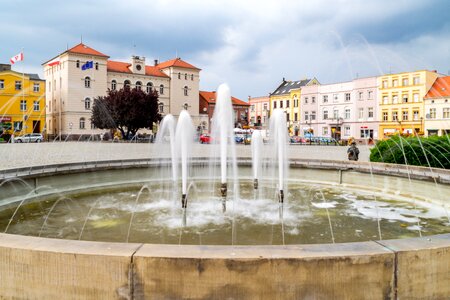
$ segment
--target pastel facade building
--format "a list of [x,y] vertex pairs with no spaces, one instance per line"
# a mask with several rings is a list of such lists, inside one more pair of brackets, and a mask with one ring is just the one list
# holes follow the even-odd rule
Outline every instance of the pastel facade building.
[[435,79],[436,80],[424,98],[425,113],[424,132],[426,136],[437,135],[441,136],[450,134],[450,76],[446,76]]
[[270,114],[270,96],[252,97],[248,96],[248,102],[250,106],[249,111],[249,118],[250,126],[254,126],[256,128],[264,128],[264,129],[268,128],[269,122],[268,122]]
[[[153,65],[147,65],[143,57],[133,56],[130,62],[122,62],[110,60],[108,56],[81,43],[58,55],[53,59],[43,64],[45,78],[47,82],[46,100],[47,114],[47,131],[55,137],[80,136],[87,136],[103,132],[94,127],[90,119],[94,98],[105,95],[108,89],[119,89],[127,85],[133,88],[139,88],[145,91],[156,89],[159,95],[159,108],[162,115],[170,113],[177,117],[182,109],[188,109],[196,126],[207,119],[199,113],[199,77],[200,69],[178,58],[160,63],[155,61]],[[85,62],[92,62],[92,68],[84,68]]]
[[30,133],[45,133],[45,81],[39,78],[37,74],[22,73],[12,70],[10,64],[0,64],[0,134],[4,133],[8,135],[20,135]]
[[424,98],[427,93],[439,75],[436,71],[421,70],[419,71],[383,75],[378,77],[378,89],[379,119],[380,123],[379,128],[379,138],[386,138],[396,133],[409,134],[421,134],[424,132],[425,110]]

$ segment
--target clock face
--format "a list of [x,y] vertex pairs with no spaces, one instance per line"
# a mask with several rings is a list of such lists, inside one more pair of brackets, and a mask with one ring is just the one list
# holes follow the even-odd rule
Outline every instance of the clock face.
[[141,69],[141,65],[136,65],[136,68],[139,72]]

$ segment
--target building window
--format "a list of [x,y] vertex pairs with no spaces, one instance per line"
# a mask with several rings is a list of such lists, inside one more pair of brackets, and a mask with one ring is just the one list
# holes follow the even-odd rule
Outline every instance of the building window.
[[408,119],[408,112],[409,111],[406,110],[402,111],[402,119],[403,121],[407,121]]
[[286,115],[286,121],[289,122],[290,120],[290,115],[288,112]]
[[350,136],[350,126],[345,126],[344,129],[344,135],[346,136]]
[[286,100],[286,108],[289,108],[290,106],[290,100]]
[[363,100],[363,92],[359,92],[358,94],[358,98],[359,100]]
[[298,113],[294,113],[294,121],[298,121]]
[[181,73],[179,71],[178,75],[178,79],[181,79]]
[[393,87],[397,87],[398,85],[398,81],[399,80],[396,79],[392,80],[392,85]]
[[159,103],[158,106],[159,113],[163,113],[164,111],[164,104],[163,103]]
[[315,103],[316,102],[316,98],[317,97],[313,96],[311,98],[311,103]]
[[337,94],[333,94],[333,103],[337,103],[339,99],[339,95]]
[[84,79],[85,83],[85,88],[90,88],[91,86],[91,81],[90,77],[85,77],[85,81]]
[[408,95],[402,95],[402,102],[404,103],[408,103]]
[[165,85],[161,84],[159,90],[159,92],[162,96],[164,93],[164,86]]
[[263,106],[263,108],[266,112],[268,109],[268,103],[264,103]]
[[328,111],[326,108],[323,112],[323,119],[326,120],[328,119]]
[[328,95],[323,95],[323,103],[327,103],[328,101]]
[[4,80],[2,80],[4,79],[0,80],[0,89],[4,89]]
[[338,120],[339,116],[339,110],[338,109],[334,109],[333,112],[333,119],[334,119]]
[[80,66],[80,62],[78,59],[76,62],[76,68],[79,68]]
[[255,106],[253,103],[250,108],[253,113],[255,110]]
[[387,111],[383,111],[383,121],[388,121],[388,112]]
[[40,111],[40,101],[34,101],[33,104],[33,110],[36,111]]
[[188,87],[186,86],[185,85],[183,89],[184,91],[184,96],[188,96]]
[[304,114],[304,120],[307,121],[309,120],[309,112],[305,111]]
[[34,83],[33,86],[33,92],[39,92],[40,90],[40,84],[38,83]]
[[192,73],[191,75],[191,81],[195,80],[194,79],[194,75]]
[[304,97],[304,103],[307,104],[308,104],[308,97]]
[[359,108],[358,114],[358,118],[361,119],[365,118],[364,117],[364,108]]
[[188,74],[186,72],[185,74],[185,80],[187,80],[187,78]]
[[124,88],[130,88],[131,86],[131,82],[129,80],[125,80],[124,83]]
[[387,80],[383,80],[382,82],[382,86],[383,88],[387,88],[388,86],[388,81]]
[[413,78],[413,84],[415,85],[419,85],[420,83],[420,77],[417,76]]
[[23,127],[23,122],[21,121],[14,121],[14,131],[21,131]]
[[436,108],[430,108],[430,110],[429,115],[430,119],[435,119],[436,117]]
[[85,129],[85,118],[80,118],[79,121],[79,129]]
[[345,116],[344,114],[345,118],[346,119],[350,119],[350,109],[345,109]]
[[413,120],[417,121],[418,119],[419,121],[419,111],[418,110],[414,110],[413,113]]
[[402,81],[402,86],[408,86],[408,82],[409,83],[407,78],[403,78]]
[[392,121],[398,121],[398,113],[399,112],[396,111],[392,112]]
[[111,90],[116,90],[117,86],[117,81],[116,80],[112,80],[111,83]]
[[22,88],[22,82],[20,81],[15,81],[15,90],[21,90]]
[[281,100],[280,103],[280,108],[283,108],[283,100]]
[[383,96],[383,104],[388,104],[388,96]]
[[443,118],[446,119],[450,118],[450,109],[448,106],[447,108],[443,108]]
[[397,104],[398,102],[398,96],[396,95],[394,96],[393,97],[393,104]]
[[415,93],[414,95],[413,93],[413,101],[415,102],[419,102],[419,94]]
[[315,120],[316,118],[316,111],[311,111],[310,118],[311,120]]
[[20,111],[26,111],[27,109],[27,104],[26,100],[21,100],[20,103]]
[[373,99],[373,91],[368,91],[368,98],[369,100]]
[[88,110],[91,108],[91,102],[90,98],[86,98],[84,102],[86,103],[84,103],[85,105],[85,109]]
[[369,107],[368,110],[368,118],[373,118],[374,116],[374,109],[373,107]]
[[51,90],[51,83],[50,80],[48,85],[49,87],[48,88],[50,92]]
[[95,64],[95,69],[98,70],[99,69],[99,65],[97,61]]
[[137,81],[135,85],[136,89],[141,90],[142,86],[142,83],[139,81]]
[[273,103],[273,108],[276,109],[277,107],[277,103],[275,100]]
[[351,100],[351,94],[349,93],[345,93],[345,101],[347,102]]
[[325,136],[329,135],[328,134],[328,127],[323,127],[322,130],[322,134]]
[[146,89],[147,93],[150,93],[152,91],[153,87],[153,86],[152,82],[148,82],[147,84],[147,88]]

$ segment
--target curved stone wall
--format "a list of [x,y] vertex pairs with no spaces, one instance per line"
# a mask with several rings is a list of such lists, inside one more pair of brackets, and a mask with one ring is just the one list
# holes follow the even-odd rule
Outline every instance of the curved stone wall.
[[[374,241],[358,243],[278,246],[188,246],[110,243],[61,240],[0,234],[0,299],[22,298],[47,299],[53,298],[82,299],[398,299],[446,299],[450,294],[450,234],[411,239]],[[396,166],[356,164],[329,162],[294,161],[295,166],[304,168],[304,180],[310,178],[314,172],[321,172],[321,180],[335,184],[358,185],[362,177],[377,185],[384,186],[386,178],[373,176],[386,173],[396,177],[387,176],[392,185],[388,190],[395,190],[399,184],[412,184],[406,177],[421,179],[412,183],[420,190],[441,181],[439,195],[448,195],[448,171],[413,168],[406,169]],[[1,182],[19,178],[31,186],[39,186],[50,179],[56,184],[67,185],[91,181],[95,174],[87,171],[100,171],[109,183],[120,179],[121,169],[132,167],[147,167],[154,163],[150,161],[124,161],[120,162],[97,163],[93,167],[84,163],[11,170],[2,173]],[[422,191],[424,197],[431,192]]]

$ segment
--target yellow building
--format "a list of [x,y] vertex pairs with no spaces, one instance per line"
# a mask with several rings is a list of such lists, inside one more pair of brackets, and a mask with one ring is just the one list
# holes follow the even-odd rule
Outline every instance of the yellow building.
[[289,135],[299,135],[300,125],[301,119],[300,110],[300,106],[301,88],[305,86],[321,84],[315,78],[311,79],[307,79],[296,81],[287,81],[283,78],[282,82],[273,93],[270,94],[270,115],[272,115],[273,110],[279,108],[283,109],[286,113],[286,125],[289,130]]
[[39,78],[38,74],[24,74],[11,70],[11,66],[7,64],[0,64],[0,133],[7,137],[13,134],[16,136],[28,133],[43,133],[45,124],[45,81]]
[[389,74],[378,77],[378,85],[379,121],[380,119],[379,132],[380,138],[386,138],[393,134],[399,133],[408,134],[423,134],[425,116],[424,97],[433,84],[436,79],[440,75],[435,71],[420,70],[422,71],[409,72],[393,74]]

